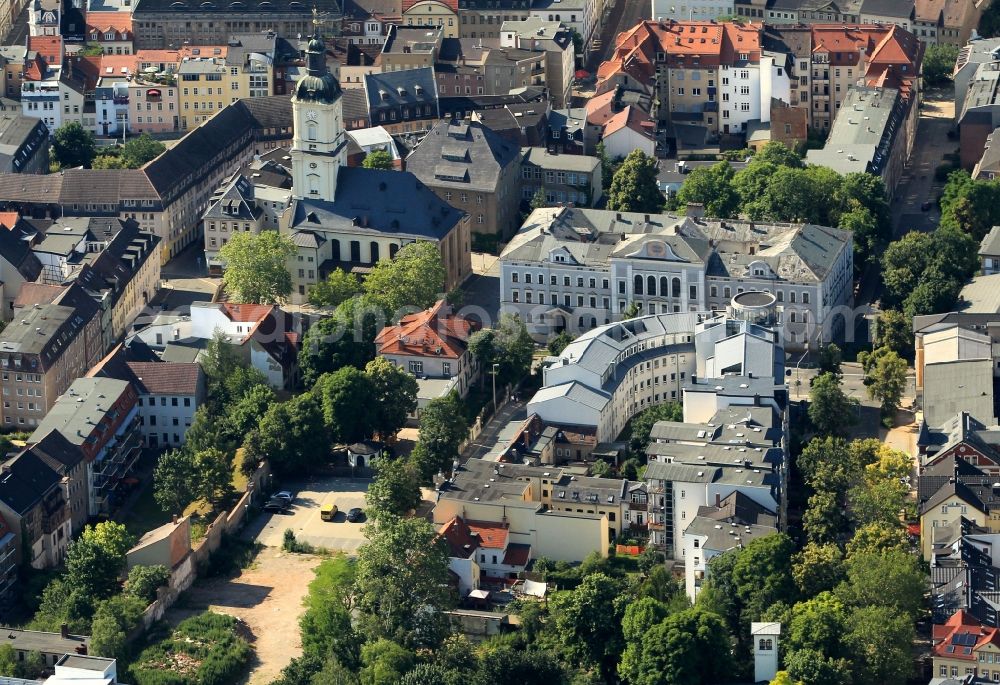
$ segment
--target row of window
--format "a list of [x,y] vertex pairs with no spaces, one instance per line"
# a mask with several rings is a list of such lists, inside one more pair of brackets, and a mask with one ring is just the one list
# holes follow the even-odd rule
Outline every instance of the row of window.
[[[597,278],[584,279],[584,277],[576,277],[576,287],[585,287],[585,281],[589,288],[596,288]],[[524,284],[533,284],[533,274],[527,271],[524,275]],[[566,287],[571,287],[571,277],[567,276],[562,276],[562,285]],[[518,272],[511,272],[511,281],[518,284],[520,276]],[[555,275],[550,275],[550,285],[558,285],[558,277]],[[535,282],[540,285],[544,285],[544,275],[538,274]],[[609,288],[609,280],[605,277],[602,281],[602,288],[606,290]]]
[[[170,400],[170,406],[176,407],[180,406],[179,399],[182,399],[184,407],[191,407],[191,397],[185,397],[181,398],[173,397]],[[149,398],[148,402],[145,406],[152,407],[157,406],[156,398]],[[159,397],[159,406],[164,407],[168,406],[166,397]],[[144,400],[143,397],[139,397],[138,402],[138,406],[144,406]]]

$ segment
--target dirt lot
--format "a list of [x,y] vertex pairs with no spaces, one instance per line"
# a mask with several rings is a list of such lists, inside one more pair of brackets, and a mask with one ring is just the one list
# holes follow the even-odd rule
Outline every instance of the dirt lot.
[[313,571],[321,559],[315,556],[283,553],[280,548],[265,547],[258,555],[254,563],[237,577],[199,580],[175,607],[169,610],[166,618],[173,626],[188,617],[208,609],[240,618],[247,623],[256,639],[255,644],[257,660],[246,682],[250,685],[266,685],[275,679],[283,668],[295,657],[301,655],[301,642],[298,621],[304,610],[302,601],[314,576]]

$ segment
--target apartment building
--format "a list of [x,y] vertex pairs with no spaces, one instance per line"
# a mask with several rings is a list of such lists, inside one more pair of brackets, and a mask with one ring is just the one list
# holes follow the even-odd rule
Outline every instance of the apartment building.
[[472,232],[503,238],[512,235],[517,228],[520,202],[519,184],[520,166],[520,150],[518,145],[496,134],[481,124],[474,122],[440,122],[433,127],[406,159],[407,169],[446,203],[470,215]]
[[272,32],[280,36],[310,35],[314,28],[312,21],[314,10],[327,20],[339,22],[342,15],[340,3],[333,0],[320,0],[310,5],[302,3],[273,3],[268,0],[249,0],[244,4],[234,6],[230,4],[199,3],[192,0],[143,0],[131,10],[136,49],[166,49],[171,46],[188,45],[224,45],[233,34],[257,34]]
[[32,435],[28,442],[38,441],[51,432],[56,431],[83,453],[87,465],[86,482],[87,503],[89,516],[108,514],[122,501],[119,488],[123,480],[129,477],[140,454],[142,443],[136,390],[126,381],[110,378],[82,377],[76,379],[53,406]]
[[983,682],[974,679],[978,676],[987,682],[997,682],[1000,678],[1000,632],[997,628],[985,625],[974,616],[965,610],[958,610],[943,624],[933,626],[932,641],[932,670],[935,677],[952,679],[957,682]]
[[1000,578],[1000,571],[995,562],[1000,535],[962,516],[954,523],[935,529],[930,563],[932,620],[934,624],[945,624],[956,611],[964,611],[986,626],[996,628],[1000,622],[1000,608],[995,600],[995,589]]
[[[403,0],[401,5],[402,13],[402,20],[400,26],[413,27],[437,27],[446,38],[459,38],[458,0]],[[390,35],[395,27],[389,26]]]
[[54,568],[63,561],[72,535],[71,518],[66,491],[68,484],[60,475],[32,452],[31,448],[24,448],[11,458],[4,461],[0,477],[0,515],[14,536],[15,558],[18,565],[27,564],[36,569]]
[[546,202],[554,204],[569,204],[582,207],[595,206],[603,197],[602,170],[600,161],[597,157],[567,154],[554,154],[541,147],[530,147],[522,150],[521,169],[521,200],[530,203],[539,190],[544,194]]
[[137,170],[108,170],[86,169],[67,170],[57,175],[40,176],[30,184],[25,183],[21,174],[0,174],[0,206],[57,218],[63,215],[117,217],[136,220],[143,232],[152,233],[161,238],[163,263],[201,237],[200,220],[213,194],[224,178],[257,155],[273,150],[291,137],[290,104],[286,97],[272,96],[240,100],[219,112],[205,124],[190,132],[156,159]]
[[27,49],[25,45],[13,45],[9,46],[0,46],[0,65],[2,69],[0,73],[0,87],[2,87],[4,96],[8,98],[16,98],[20,95],[27,55]]
[[217,253],[228,241],[231,236],[241,232],[258,233],[263,230],[278,230],[279,218],[291,203],[291,190],[259,182],[255,184],[252,180],[261,181],[260,174],[255,175],[251,169],[240,171],[229,177],[212,197],[208,208],[202,217],[203,222],[206,260],[210,273],[220,276],[224,267]]
[[[364,80],[364,99],[367,103],[367,118],[363,127],[380,126],[392,134],[428,131],[441,118],[433,68],[423,67],[409,70],[365,75]],[[345,106],[344,116],[345,122],[350,120]]]
[[842,174],[855,173],[869,173],[882,179],[888,198],[892,199],[915,141],[918,112],[911,99],[906,98],[895,88],[851,86],[847,93],[823,148],[810,150],[806,154],[806,163],[830,168]]
[[518,313],[532,332],[543,334],[565,330],[583,330],[613,321],[633,302],[644,314],[726,310],[733,297],[750,290],[772,293],[783,310],[787,346],[800,349],[806,338],[830,340],[844,330],[836,308],[852,304],[853,248],[849,232],[807,224],[766,224],[703,218],[692,208],[692,216],[656,215],[563,207],[534,210],[500,256],[501,304],[504,310]]
[[127,345],[120,345],[87,374],[91,377],[104,377],[127,381],[136,391],[143,445],[153,448],[176,448],[183,445],[187,431],[193,422],[195,413],[206,399],[205,374],[198,363],[161,361],[142,341],[131,340]]
[[[458,13],[460,30],[459,37],[477,39],[483,38],[492,39],[499,38],[503,23],[517,21],[523,21],[529,19],[532,3],[528,0],[458,0]],[[576,13],[571,13],[574,18]]]
[[131,16],[124,12],[86,12],[86,39],[89,44],[99,46],[106,55],[131,55],[134,51],[132,24]]
[[511,48],[546,53],[544,86],[549,90],[551,106],[555,108],[569,107],[571,103],[570,93],[574,77],[575,63],[575,50],[571,32],[561,22],[530,19],[516,21],[505,21],[500,27],[500,47]]
[[0,312],[0,320],[8,321],[13,317],[14,303],[24,283],[32,283],[39,279],[42,272],[42,264],[29,245],[16,234],[11,226],[6,230],[0,231],[0,279],[4,283],[0,289],[0,299],[2,299],[2,312]]
[[[83,375],[103,355],[103,337],[101,333],[101,320],[97,304],[74,284],[56,299],[54,303],[15,308],[13,321],[0,332],[0,385],[3,397],[2,415],[5,427],[21,430],[38,425],[60,396],[75,379]],[[73,301],[72,307],[60,303]]]
[[[606,4],[599,0],[536,0],[531,3],[528,18],[538,21],[559,22],[569,29],[579,34],[582,40],[582,51],[578,58],[584,61],[589,53],[600,49],[600,33]],[[496,24],[501,24],[499,17],[495,17]],[[487,27],[489,20],[489,15],[487,15]]]

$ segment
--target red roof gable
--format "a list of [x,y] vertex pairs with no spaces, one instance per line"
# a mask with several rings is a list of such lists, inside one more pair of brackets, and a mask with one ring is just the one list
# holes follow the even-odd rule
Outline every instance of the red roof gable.
[[49,66],[60,66],[62,61],[62,40],[61,36],[48,36],[41,35],[37,36],[28,36],[27,49],[38,53]]
[[425,311],[403,317],[397,325],[384,327],[375,338],[377,353],[382,355],[431,356],[458,359],[466,352],[468,339],[475,327],[472,321],[450,313],[446,302],[442,300]]
[[972,662],[977,661],[976,651],[987,644],[991,643],[1000,647],[1000,632],[995,628],[982,625],[980,621],[965,610],[961,609],[951,616],[944,625],[934,625],[932,633],[933,646],[932,653],[936,656],[951,659],[964,660]]
[[437,533],[446,541],[450,549],[450,557],[469,558],[479,546],[479,540],[473,535],[472,531],[462,518],[456,516],[442,526]]
[[500,549],[505,549],[507,546],[508,534],[508,525],[501,523],[474,521],[466,522],[471,532],[478,536],[479,545],[485,548]]

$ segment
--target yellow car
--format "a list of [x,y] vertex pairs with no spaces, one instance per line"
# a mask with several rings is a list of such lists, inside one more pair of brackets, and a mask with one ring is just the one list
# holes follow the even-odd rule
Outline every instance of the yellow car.
[[321,514],[321,519],[325,521],[333,521],[338,509],[336,504],[331,503],[322,505],[320,512]]

